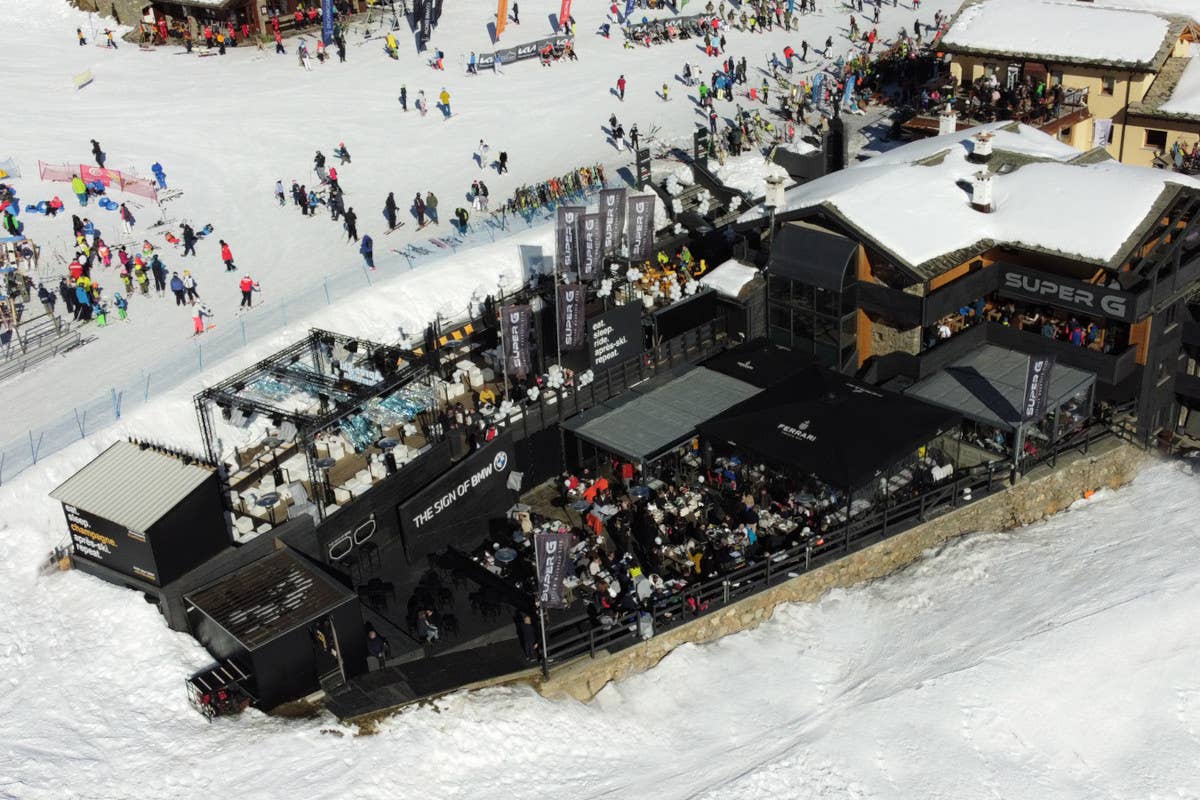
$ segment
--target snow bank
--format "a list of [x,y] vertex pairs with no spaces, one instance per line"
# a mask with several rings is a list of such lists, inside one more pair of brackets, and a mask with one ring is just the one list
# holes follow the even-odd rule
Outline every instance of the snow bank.
[[790,180],[788,172],[778,165],[765,159],[762,155],[755,152],[727,159],[725,165],[710,161],[710,166],[719,180],[727,186],[746,193],[752,198],[762,197],[766,191],[765,178],[773,176],[782,178],[786,181]]
[[1146,64],[1151,61],[1162,46],[1168,31],[1168,21],[1153,14],[1111,9],[1096,9],[1080,3],[1058,3],[1045,0],[983,0],[964,9],[941,40],[948,46],[991,52],[1033,54],[1045,57]]
[[1160,104],[1159,110],[1165,112],[1200,116],[1200,57],[1192,55],[1179,80],[1174,91],[1168,101]]

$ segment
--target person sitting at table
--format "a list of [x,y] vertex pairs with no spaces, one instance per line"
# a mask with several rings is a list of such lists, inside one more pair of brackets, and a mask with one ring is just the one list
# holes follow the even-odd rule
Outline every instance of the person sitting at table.
[[497,397],[495,391],[489,386],[485,385],[479,390],[477,398],[479,405],[490,404],[495,405]]

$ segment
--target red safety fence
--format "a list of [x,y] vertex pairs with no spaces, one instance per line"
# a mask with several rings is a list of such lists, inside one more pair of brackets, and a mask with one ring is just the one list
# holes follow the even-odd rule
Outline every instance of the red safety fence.
[[82,164],[76,167],[68,164],[49,164],[39,161],[39,175],[42,180],[69,182],[77,174],[87,183],[100,182],[106,187],[114,186],[123,191],[150,199],[157,202],[157,184],[153,180],[126,175],[117,170]]

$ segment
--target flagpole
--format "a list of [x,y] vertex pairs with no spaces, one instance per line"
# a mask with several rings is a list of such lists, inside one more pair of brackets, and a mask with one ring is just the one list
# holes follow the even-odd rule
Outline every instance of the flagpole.
[[549,676],[546,632],[544,611],[541,600],[542,582],[542,574],[537,551],[537,542],[535,537],[534,557],[537,587],[537,594],[534,599],[538,614],[541,640],[541,666],[543,679],[548,680]]
[[554,288],[553,286],[555,315],[555,330],[556,344],[557,362],[560,367],[562,363],[561,354],[561,328],[558,287],[558,276],[559,278],[558,263],[559,259],[556,251],[554,265],[553,278]]
[[506,401],[510,400],[509,382],[507,368],[507,346],[504,333],[505,328],[504,313],[504,306],[500,306],[498,310],[500,317],[500,338],[502,361],[502,368],[504,383],[504,393]]

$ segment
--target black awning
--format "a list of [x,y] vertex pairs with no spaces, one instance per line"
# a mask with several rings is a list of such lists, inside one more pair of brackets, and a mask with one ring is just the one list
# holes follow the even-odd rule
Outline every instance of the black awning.
[[958,413],[875,387],[820,367],[812,367],[698,426],[702,435],[731,445],[778,468],[816,476],[826,483],[842,489],[859,489],[960,422]]
[[764,337],[741,344],[714,357],[703,363],[705,367],[762,388],[768,388],[786,380],[810,367],[813,362],[812,356],[774,343]]
[[696,425],[760,392],[758,387],[720,372],[699,367],[645,393],[630,392],[566,421],[562,426],[582,439],[609,452],[634,461],[651,462],[696,434]]
[[858,244],[850,239],[803,222],[794,222],[783,225],[775,235],[766,272],[771,275],[786,278],[823,289],[840,292],[847,279],[847,272],[852,280],[856,275],[851,269],[857,254]]

